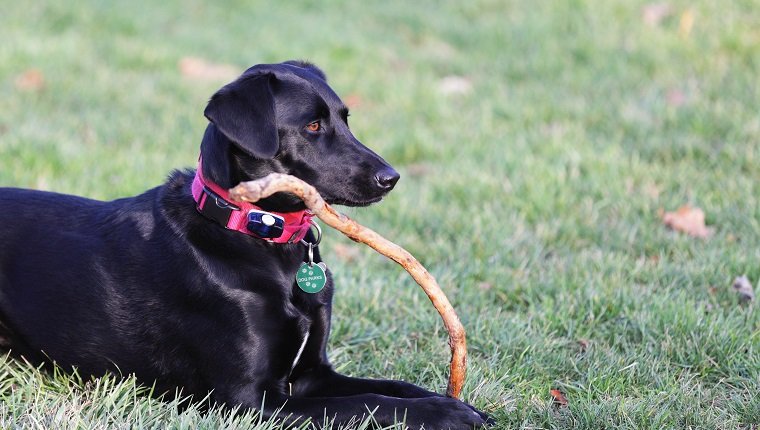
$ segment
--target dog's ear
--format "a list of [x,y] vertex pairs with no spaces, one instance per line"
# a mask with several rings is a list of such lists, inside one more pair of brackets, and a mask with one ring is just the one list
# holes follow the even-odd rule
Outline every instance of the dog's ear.
[[223,134],[240,148],[254,157],[262,159],[274,158],[279,148],[274,101],[271,85],[272,75],[267,73],[250,76],[245,76],[227,85],[214,94],[205,109],[204,114]]

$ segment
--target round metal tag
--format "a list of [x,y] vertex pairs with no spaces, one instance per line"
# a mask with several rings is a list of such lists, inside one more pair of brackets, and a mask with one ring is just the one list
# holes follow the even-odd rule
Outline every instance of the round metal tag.
[[307,293],[319,293],[324,287],[327,280],[325,270],[323,263],[309,265],[309,264],[305,262],[300,265],[296,274],[296,283],[300,289]]

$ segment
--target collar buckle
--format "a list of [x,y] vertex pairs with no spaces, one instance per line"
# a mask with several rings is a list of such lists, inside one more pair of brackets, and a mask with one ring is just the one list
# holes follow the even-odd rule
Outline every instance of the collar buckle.
[[239,208],[231,204],[206,186],[204,186],[202,190],[202,195],[198,202],[197,207],[199,212],[206,217],[217,222],[223,226],[227,226],[233,211],[238,210]]

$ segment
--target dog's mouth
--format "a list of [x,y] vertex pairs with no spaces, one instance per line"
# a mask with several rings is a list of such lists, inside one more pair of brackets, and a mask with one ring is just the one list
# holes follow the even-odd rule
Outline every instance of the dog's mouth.
[[339,198],[328,198],[324,200],[331,205],[339,205],[353,207],[365,207],[378,202],[382,200],[384,196],[380,196],[369,199],[359,200],[355,200]]
[[331,187],[315,185],[327,203],[330,204],[354,207],[362,207],[371,205],[380,201],[392,191],[399,177],[395,170],[388,168],[386,172],[377,173],[369,182],[365,177],[356,178],[352,177],[348,178],[337,187]]

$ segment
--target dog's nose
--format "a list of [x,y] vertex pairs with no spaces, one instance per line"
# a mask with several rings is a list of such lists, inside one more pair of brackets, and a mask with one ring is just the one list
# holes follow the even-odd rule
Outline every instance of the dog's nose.
[[386,191],[391,191],[401,176],[393,168],[388,168],[383,170],[382,170],[375,175],[375,179],[378,186],[382,189]]

